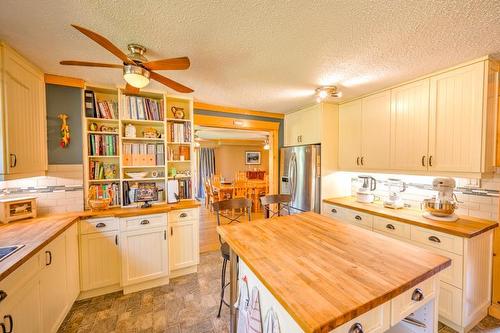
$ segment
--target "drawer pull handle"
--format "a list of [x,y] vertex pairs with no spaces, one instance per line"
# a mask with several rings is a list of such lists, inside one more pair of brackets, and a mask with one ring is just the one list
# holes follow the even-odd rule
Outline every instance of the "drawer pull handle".
[[143,220],[139,223],[142,225],[146,225],[150,223],[150,221],[148,220]]
[[3,323],[2,324],[2,330],[6,333],[12,333],[13,331],[13,320],[11,315],[9,314],[4,316],[4,320],[8,320],[9,324],[9,330],[6,330],[6,329]]
[[188,216],[188,214],[184,212],[180,214],[179,217],[184,218]]
[[419,288],[417,288],[413,291],[411,299],[414,301],[418,302],[423,300],[424,299],[424,295],[422,290]]
[[106,227],[106,224],[101,222],[96,224],[96,228],[102,228]]
[[428,240],[436,243],[441,243],[441,241],[438,237],[434,236],[430,236],[429,235]]
[[[52,255],[51,251],[45,251],[46,257],[46,266],[47,266],[51,265],[52,261]],[[48,263],[47,260],[47,254],[48,256]]]
[[361,221],[362,219],[362,217],[358,215],[356,215],[355,218],[356,220]]
[[0,302],[6,298],[7,297],[7,293],[3,290],[0,290]]
[[386,228],[391,230],[395,230],[395,228],[393,224],[388,224],[387,223]]
[[115,244],[118,245],[118,235],[115,235]]
[[410,324],[418,327],[426,329],[425,328],[427,327],[426,324],[414,318],[408,316],[401,321],[403,321]]
[[331,209],[332,214],[333,213],[337,213],[337,211],[334,207],[333,209]]
[[353,324],[349,330],[349,333],[364,333],[364,331],[362,325],[360,323],[357,323]]

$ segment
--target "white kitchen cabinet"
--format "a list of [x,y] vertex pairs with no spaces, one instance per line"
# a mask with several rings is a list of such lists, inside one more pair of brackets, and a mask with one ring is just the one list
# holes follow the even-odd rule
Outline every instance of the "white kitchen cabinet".
[[67,284],[67,295],[68,299],[67,303],[68,307],[68,311],[73,303],[79,295],[80,291],[79,259],[79,250],[78,229],[78,225],[75,223],[65,232],[66,236],[66,262]]
[[429,79],[425,79],[398,87],[391,90],[391,113],[390,130],[391,134],[390,149],[390,169],[409,171],[423,171],[427,170],[428,160],[429,95]]
[[361,130],[362,100],[355,100],[355,101],[343,104],[339,106],[339,151],[338,164],[341,169],[350,170],[360,168],[361,148],[361,141],[362,135]]
[[131,285],[167,276],[169,272],[168,260],[167,225],[163,227],[147,228],[147,227],[137,230],[123,232],[120,234],[121,246],[122,272],[122,282],[123,286]]
[[89,234],[81,235],[81,244],[80,248],[81,260],[81,287],[82,291],[86,291],[115,285],[120,283],[120,255],[118,247],[118,231],[98,232]]
[[390,150],[390,91],[386,91],[377,94],[371,95],[362,99],[361,140],[361,154],[360,163],[362,168],[371,169],[385,169],[389,168]]
[[482,137],[484,90],[484,63],[480,62],[435,76],[430,78],[430,110],[429,133],[429,168],[436,171],[461,172],[481,172]]
[[322,104],[317,104],[308,108],[285,115],[285,146],[302,145],[320,143],[321,141],[321,132],[320,130],[321,126],[320,122],[321,120]]
[[187,221],[174,222],[170,223],[170,237],[169,246],[170,270],[173,271],[199,264],[199,252],[198,229],[198,224],[197,220],[189,220]]
[[42,322],[40,310],[41,306],[40,301],[40,285],[38,277],[36,276],[17,289],[15,293],[11,294],[9,293],[5,299],[0,303],[0,317],[1,321],[5,327],[5,332],[22,333],[27,333],[50,332],[42,330]]
[[66,245],[64,233],[50,243],[40,252],[42,269],[40,275],[40,298],[41,306],[42,332],[56,332],[59,326],[62,322],[66,314],[68,296],[67,295]]
[[47,169],[47,147],[46,120],[45,89],[43,72],[36,67],[4,43],[0,43],[0,77],[4,78],[0,82],[0,134],[0,152],[0,179],[7,179],[19,178],[44,174]]

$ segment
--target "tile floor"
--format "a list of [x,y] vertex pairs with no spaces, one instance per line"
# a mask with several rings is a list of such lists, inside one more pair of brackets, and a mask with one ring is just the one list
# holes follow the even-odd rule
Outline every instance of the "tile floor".
[[[227,307],[223,307],[221,319],[216,318],[218,307],[220,284],[220,273],[222,261],[218,250],[201,255],[198,273],[174,279],[167,285],[127,295],[123,295],[119,292],[76,302],[58,332],[63,333],[113,333],[159,332],[172,333],[223,333],[228,332],[229,314]],[[487,317],[470,332],[472,333],[500,333],[500,321],[492,317]],[[440,324],[439,333],[455,333],[449,328]]]

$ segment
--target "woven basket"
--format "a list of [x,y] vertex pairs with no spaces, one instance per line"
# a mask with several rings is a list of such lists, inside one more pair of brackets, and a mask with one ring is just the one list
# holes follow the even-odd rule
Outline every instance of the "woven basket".
[[88,202],[89,207],[93,210],[103,210],[108,209],[111,201],[111,199],[107,198],[109,199],[89,199]]

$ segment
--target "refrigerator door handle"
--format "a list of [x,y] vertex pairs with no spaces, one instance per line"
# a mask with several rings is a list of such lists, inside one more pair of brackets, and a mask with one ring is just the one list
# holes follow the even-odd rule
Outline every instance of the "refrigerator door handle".
[[294,201],[296,197],[297,177],[297,160],[295,152],[292,156],[291,162],[292,166],[292,175],[293,173],[292,182],[292,186],[291,191],[292,197],[292,201]]

